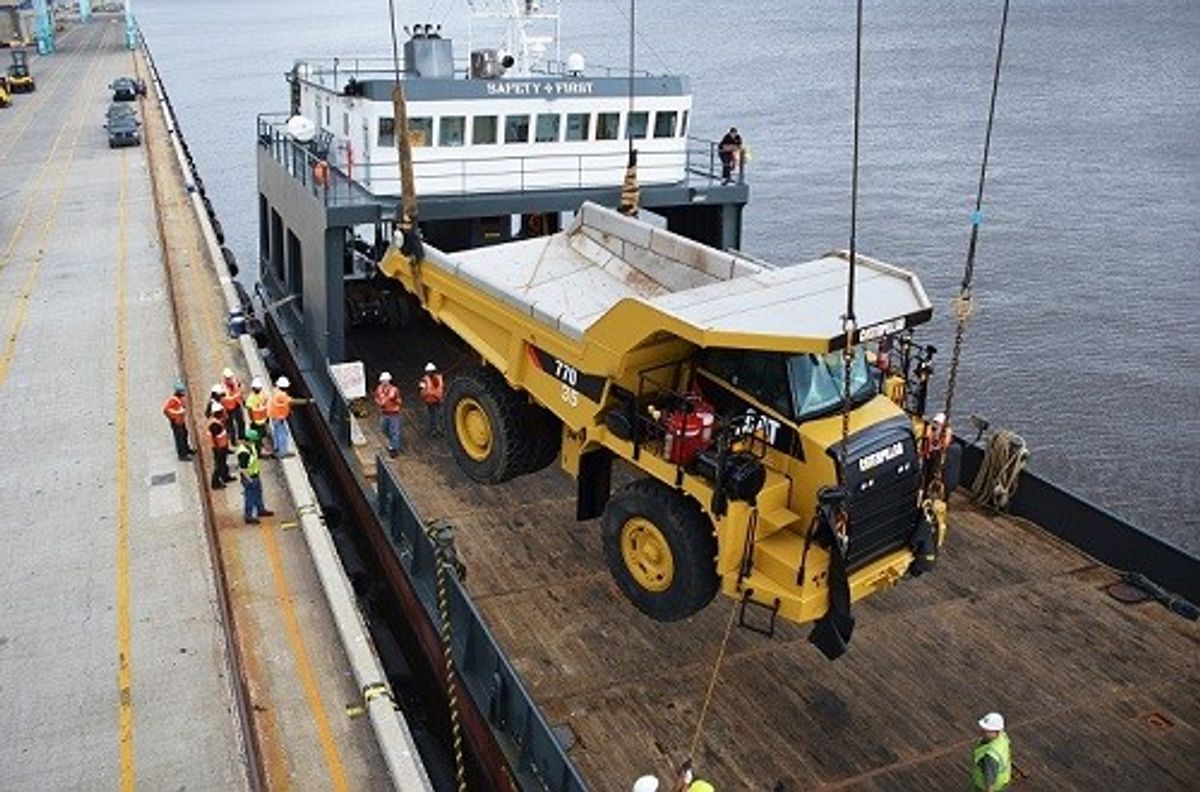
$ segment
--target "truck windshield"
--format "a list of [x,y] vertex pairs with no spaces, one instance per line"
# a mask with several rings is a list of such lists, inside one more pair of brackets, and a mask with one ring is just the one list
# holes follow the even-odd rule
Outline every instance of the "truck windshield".
[[[844,391],[844,371],[841,351],[823,355],[805,354],[788,357],[788,368],[796,420],[803,420],[832,411],[840,405]],[[874,391],[863,351],[860,347],[855,351],[850,371],[850,394],[852,402],[856,402]]]

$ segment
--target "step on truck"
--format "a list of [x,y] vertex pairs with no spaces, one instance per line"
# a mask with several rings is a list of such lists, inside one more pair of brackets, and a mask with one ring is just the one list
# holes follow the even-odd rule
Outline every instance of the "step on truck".
[[[926,569],[945,535],[944,503],[923,501],[915,421],[882,392],[879,372],[868,363],[867,342],[906,331],[931,317],[931,305],[915,275],[859,255],[856,282],[859,328],[851,364],[848,434],[843,442],[844,333],[840,311],[848,278],[848,255],[840,253],[784,268],[712,248],[588,202],[563,232],[449,255],[427,245],[413,258],[397,238],[379,263],[382,273],[399,281],[427,313],[478,352],[482,363],[449,379],[444,406],[451,452],[464,473],[479,483],[496,484],[546,467],[557,459],[577,481],[577,518],[600,518],[605,559],[619,587],[639,610],[660,621],[680,620],[707,606],[718,590],[740,601],[742,624],[771,631],[777,618],[817,623],[812,640],[831,658],[843,651],[851,629],[850,602],[895,585],[906,574]],[[613,466],[618,459],[637,476],[613,492]]]

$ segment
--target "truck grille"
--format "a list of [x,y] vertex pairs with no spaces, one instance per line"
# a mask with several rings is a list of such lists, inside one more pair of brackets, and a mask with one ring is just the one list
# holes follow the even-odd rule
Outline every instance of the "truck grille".
[[[912,534],[918,513],[916,501],[919,479],[915,440],[907,420],[897,419],[870,428],[850,438],[845,483],[849,493],[850,526],[847,565],[851,571],[907,544]],[[834,453],[840,452],[840,446],[835,446]]]

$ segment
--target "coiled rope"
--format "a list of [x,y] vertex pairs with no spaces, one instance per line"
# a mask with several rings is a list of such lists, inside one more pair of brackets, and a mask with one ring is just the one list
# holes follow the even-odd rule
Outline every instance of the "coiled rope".
[[978,504],[1000,511],[1006,510],[1018,487],[1020,474],[1026,465],[1030,454],[1029,450],[1022,437],[1009,430],[998,430],[989,440],[980,469],[972,485],[972,494]]

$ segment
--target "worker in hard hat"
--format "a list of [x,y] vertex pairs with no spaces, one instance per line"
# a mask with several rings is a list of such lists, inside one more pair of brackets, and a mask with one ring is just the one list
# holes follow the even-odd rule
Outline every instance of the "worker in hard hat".
[[246,427],[243,409],[243,386],[231,368],[226,367],[222,372],[222,383],[225,393],[221,401],[226,414],[232,436],[235,440],[244,436]]
[[172,395],[167,398],[162,411],[168,421],[172,431],[177,456],[180,461],[190,461],[196,450],[190,446],[187,427],[186,390],[182,381],[175,383]]
[[245,406],[248,413],[249,421],[248,429],[255,429],[258,437],[255,442],[256,450],[261,458],[271,456],[269,449],[264,452],[264,444],[268,437],[269,423],[269,398],[264,389],[264,384],[261,378],[255,376],[250,383],[250,393],[245,396]]
[[379,376],[378,383],[374,391],[373,398],[380,411],[380,422],[381,428],[388,440],[388,452],[391,457],[396,457],[403,449],[401,418],[402,399],[398,388],[393,384],[390,372],[384,371]]
[[[224,386],[219,382],[211,385],[209,396],[205,406],[204,416],[209,419],[212,415],[212,408],[214,404],[221,404],[226,394]],[[224,420],[228,420],[227,415]]]
[[660,788],[660,782],[656,775],[643,775],[636,780],[632,788],[632,792],[658,792]]
[[240,440],[237,447],[237,456],[239,472],[243,491],[243,510],[245,524],[259,524],[260,518],[273,516],[273,511],[267,509],[264,505],[260,463],[255,444],[259,439],[254,429],[248,429],[245,437]]
[[274,446],[275,455],[282,458],[292,456],[290,449],[290,430],[287,422],[290,415],[292,406],[308,403],[307,399],[293,398],[288,391],[291,384],[286,376],[280,376],[275,382],[276,387],[269,400],[268,407],[268,414],[271,426],[271,435]]
[[444,399],[444,379],[434,362],[430,361],[425,366],[425,373],[419,383],[421,399],[426,406],[428,419],[428,431],[431,436],[439,436],[443,434],[442,425],[442,407]]
[[1005,731],[1005,721],[1001,714],[991,711],[978,721],[978,725],[982,732],[982,738],[974,745],[972,753],[972,777],[974,790],[986,792],[996,792],[1008,788],[1011,780],[1011,760],[1009,738]]
[[213,453],[213,467],[210,484],[213,489],[223,489],[227,482],[235,480],[228,468],[228,455],[230,451],[230,435],[226,424],[225,407],[219,402],[210,405],[207,428]]

